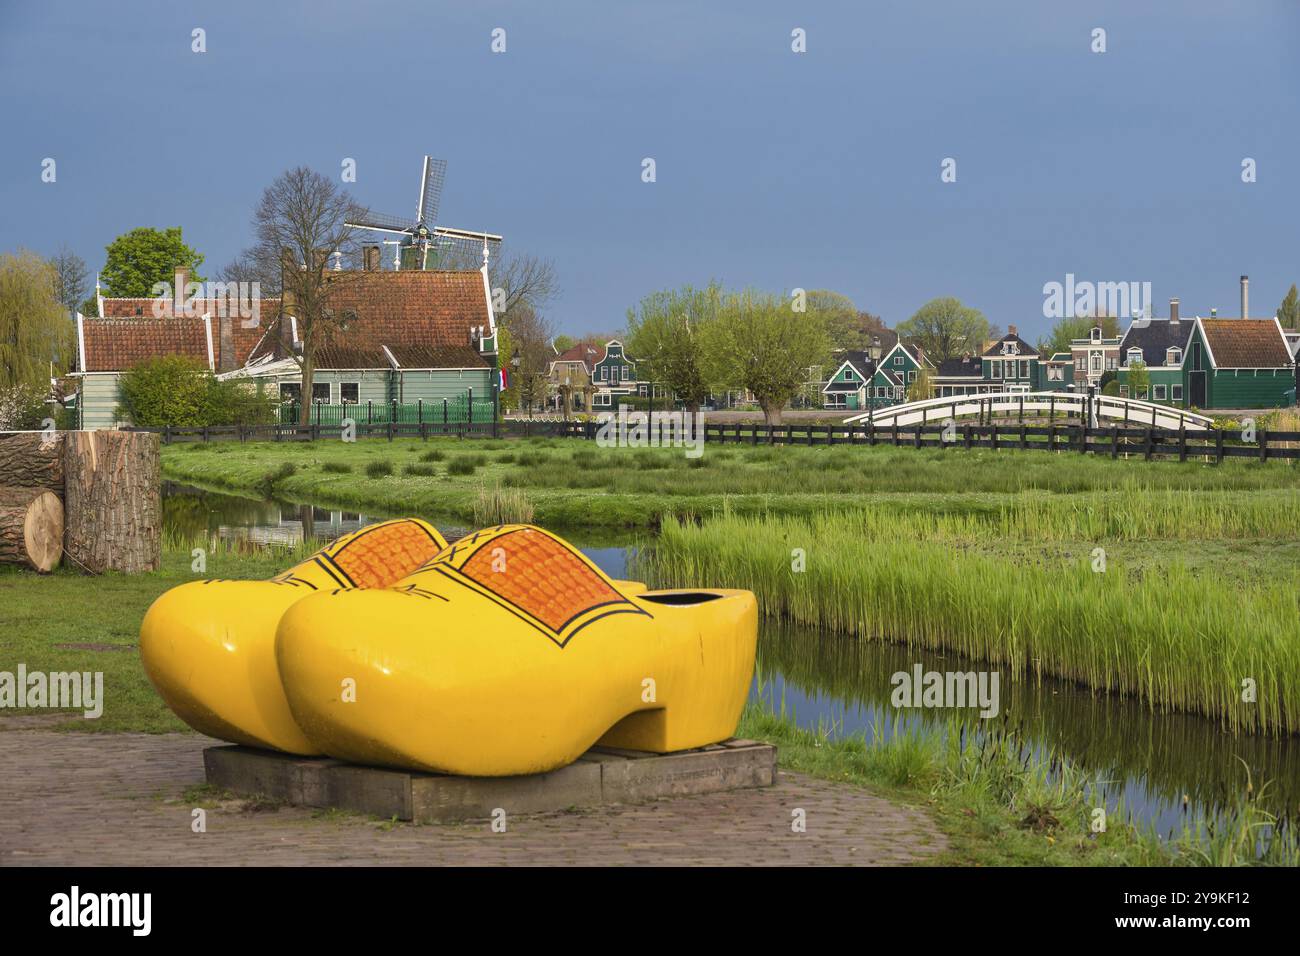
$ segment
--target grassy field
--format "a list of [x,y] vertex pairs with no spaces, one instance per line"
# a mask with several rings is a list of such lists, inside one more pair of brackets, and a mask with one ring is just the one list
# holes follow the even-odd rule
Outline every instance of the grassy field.
[[[1271,538],[1286,560],[1262,567],[1253,540],[1244,559],[1221,570],[1190,567],[1178,554],[1225,543],[1158,534],[1171,531],[1164,506],[1119,501],[1091,512],[1071,508],[1010,510],[978,517],[897,513],[830,514],[810,519],[722,516],[697,524],[666,523],[652,549],[644,553],[639,573],[660,586],[709,585],[747,588],[757,593],[763,613],[859,636],[954,651],[1022,673],[1046,674],[1138,698],[1153,707],[1208,714],[1232,730],[1289,734],[1300,731],[1300,578],[1294,545],[1297,503],[1258,511],[1246,495],[1240,502],[1223,501],[1211,524],[1214,529]],[[1033,539],[1038,534],[1047,541],[1074,540],[1074,547],[1046,553]],[[1126,567],[1123,557],[1138,546],[1148,558],[1144,566]],[[1259,699],[1243,703],[1243,679],[1254,680]],[[1141,544],[1116,549],[1111,540]]]
[[[603,448],[579,439],[482,440],[400,440],[183,444],[165,447],[162,464],[167,478],[224,490],[377,513],[415,513],[473,522],[485,491],[512,489],[537,523],[557,528],[655,528],[669,515],[814,515],[832,508],[857,508],[885,494],[899,507],[928,512],[980,512],[998,508],[1007,497],[1036,491],[1047,497],[1096,493],[1136,499],[1158,492],[1250,492],[1294,490],[1300,485],[1300,471],[1285,461],[1224,463],[1116,461],[1063,453],[930,449],[708,446],[700,458],[689,459],[676,449]],[[1166,497],[1172,522],[1189,498]]]

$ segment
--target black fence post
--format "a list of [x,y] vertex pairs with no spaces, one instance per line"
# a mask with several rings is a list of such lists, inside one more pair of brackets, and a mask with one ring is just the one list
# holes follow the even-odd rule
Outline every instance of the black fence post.
[[473,433],[473,389],[469,386],[467,396],[467,403],[466,432],[471,438]]
[[1261,429],[1258,433],[1258,440],[1260,451],[1260,460],[1263,461],[1267,460],[1268,445],[1267,442],[1267,431]]
[[1112,444],[1111,451],[1111,455],[1112,459],[1116,459],[1118,455],[1119,441],[1119,430],[1117,426],[1112,426],[1111,431],[1111,440]]
[[1215,440],[1216,450],[1216,464],[1221,464],[1224,457],[1224,431],[1221,429],[1216,429],[1216,436]]

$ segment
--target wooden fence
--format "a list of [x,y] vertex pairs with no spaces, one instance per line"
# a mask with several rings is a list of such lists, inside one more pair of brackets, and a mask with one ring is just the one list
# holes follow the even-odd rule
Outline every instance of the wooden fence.
[[[1243,441],[1239,432],[1134,427],[1088,427],[1082,424],[1027,425],[1023,424],[896,425],[879,428],[869,422],[855,425],[796,423],[772,426],[744,423],[704,424],[703,439],[706,444],[841,446],[874,446],[1043,451],[1122,457],[1196,459],[1218,462],[1228,458],[1264,460],[1300,459],[1300,431],[1257,431],[1254,442]],[[591,421],[502,420],[478,423],[356,423],[355,438],[434,438],[569,437],[596,440],[602,426]],[[341,438],[344,430],[339,425],[313,424],[146,429],[161,434],[163,443],[225,441],[300,441]]]

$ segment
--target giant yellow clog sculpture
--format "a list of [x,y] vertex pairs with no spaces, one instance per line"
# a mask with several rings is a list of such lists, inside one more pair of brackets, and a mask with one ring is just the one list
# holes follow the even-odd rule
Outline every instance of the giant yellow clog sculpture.
[[170,590],[157,599],[146,614],[141,631],[141,654],[146,673],[168,706],[193,729],[231,742],[301,754],[320,753],[296,725],[286,702],[275,659],[275,631],[285,611],[307,595],[332,591],[384,587],[406,576],[446,547],[446,541],[433,526],[413,518],[375,524],[343,537],[304,562],[267,581],[213,580],[189,583]]
[[276,641],[278,670],[293,718],[313,749],[349,761],[468,775],[512,775],[547,771],[571,762],[595,743],[640,750],[671,751],[707,745],[733,735],[746,697],[754,664],[757,631],[756,600],[747,590],[647,591],[644,586],[614,581],[563,540],[533,526],[510,525],[471,534],[390,588],[321,591],[295,603],[282,615]]

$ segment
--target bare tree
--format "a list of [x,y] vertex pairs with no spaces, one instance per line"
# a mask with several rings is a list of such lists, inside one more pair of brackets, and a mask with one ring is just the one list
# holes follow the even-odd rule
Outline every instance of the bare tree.
[[550,360],[553,354],[549,344],[553,331],[552,323],[526,303],[522,303],[508,313],[508,318],[501,323],[510,333],[513,355],[511,360],[518,363],[509,371],[515,381],[520,402],[531,414],[533,407],[544,402]]
[[263,264],[258,257],[258,250],[254,247],[240,252],[235,259],[218,271],[217,278],[219,282],[251,284],[257,282],[261,295],[274,297],[280,295],[281,273],[280,264],[277,260],[270,269],[264,269]]
[[64,244],[49,261],[54,268],[56,280],[56,292],[60,303],[71,315],[75,313],[87,294],[89,285],[89,274],[85,261]]
[[339,292],[356,272],[331,272],[331,261],[337,253],[354,262],[358,248],[351,229],[344,225],[362,212],[352,199],[329,178],[305,167],[298,167],[282,174],[266,189],[254,213],[253,222],[257,243],[246,257],[257,276],[279,271],[282,300],[281,313],[295,316],[301,347],[292,353],[301,370],[300,424],[308,424],[317,350],[357,317],[354,312],[333,308]]

